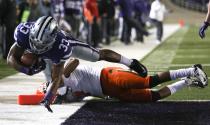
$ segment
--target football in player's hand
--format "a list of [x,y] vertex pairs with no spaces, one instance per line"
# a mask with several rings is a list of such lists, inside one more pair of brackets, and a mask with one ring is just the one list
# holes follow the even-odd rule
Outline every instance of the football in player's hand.
[[36,55],[32,53],[25,52],[21,57],[21,61],[25,67],[26,66],[29,67],[33,65],[37,62],[38,58],[37,55]]

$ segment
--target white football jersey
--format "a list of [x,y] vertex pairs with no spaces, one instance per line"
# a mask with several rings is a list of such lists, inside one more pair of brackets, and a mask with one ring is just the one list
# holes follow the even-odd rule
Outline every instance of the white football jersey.
[[164,16],[167,11],[164,4],[159,1],[160,0],[156,0],[152,2],[151,7],[150,13],[149,16],[151,19],[155,19],[162,22],[164,20]]
[[[81,94],[94,96],[100,97],[104,97],[101,86],[100,79],[102,67],[94,67],[82,65],[80,64],[71,74],[68,78],[64,78],[64,82],[65,86],[67,86],[71,88],[73,95],[74,93],[76,94],[80,93]],[[80,94],[79,96],[81,96]]]

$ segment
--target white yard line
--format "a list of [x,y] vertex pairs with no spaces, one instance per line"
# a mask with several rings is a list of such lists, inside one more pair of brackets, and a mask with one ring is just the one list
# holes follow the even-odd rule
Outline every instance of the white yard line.
[[[172,64],[169,66],[174,67],[189,67],[193,65],[194,64]],[[202,66],[209,67],[210,67],[210,63],[206,64],[203,64],[202,62]]]
[[[144,62],[148,68],[151,67],[152,67],[152,69],[162,70],[161,69],[164,71],[168,69],[170,65],[173,60],[175,55],[176,55],[176,50],[179,48],[181,41],[182,43],[183,37],[179,38],[175,38],[169,40],[172,40],[167,44],[173,44],[173,46],[169,46],[172,48],[167,48],[167,50],[157,50],[151,55],[149,56],[151,57],[145,60],[144,61]],[[182,33],[183,35],[186,34],[189,28],[187,27],[185,27],[183,31],[182,29]],[[155,60],[155,63],[152,61]],[[164,64],[163,62],[164,59]],[[161,55],[163,56],[160,56]]]

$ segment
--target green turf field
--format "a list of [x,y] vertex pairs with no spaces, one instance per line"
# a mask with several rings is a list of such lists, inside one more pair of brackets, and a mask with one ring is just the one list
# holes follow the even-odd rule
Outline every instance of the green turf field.
[[4,60],[0,58],[0,79],[1,79],[7,76],[17,73],[15,70],[7,65],[6,60]]
[[[210,37],[206,37],[206,38],[202,40],[198,35],[198,27],[192,26],[187,26],[183,28],[182,28],[172,36],[166,40],[163,44],[160,45],[143,59],[142,61],[148,68],[150,74],[153,74],[158,72],[167,70],[172,69],[176,69],[180,68],[189,67],[193,65],[194,64],[199,63],[203,65],[206,72],[209,77],[210,75]],[[167,100],[209,100],[210,98],[210,86],[209,86],[204,89],[192,88],[186,88],[167,98]],[[210,34],[210,31],[208,31],[207,34]],[[163,87],[163,84],[162,86],[159,87]]]

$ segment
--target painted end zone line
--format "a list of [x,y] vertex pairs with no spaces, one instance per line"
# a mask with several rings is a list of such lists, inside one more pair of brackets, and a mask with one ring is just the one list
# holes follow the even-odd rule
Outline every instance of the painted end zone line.
[[[183,67],[192,66],[194,64],[172,64],[169,66],[174,67]],[[208,64],[202,64],[202,66],[209,67],[210,67],[210,63]]]
[[161,100],[157,102],[178,102],[176,103],[180,102],[184,102],[191,103],[192,101],[192,103],[196,102],[200,103],[201,102],[210,102],[210,100],[171,100],[163,101],[165,100]]

